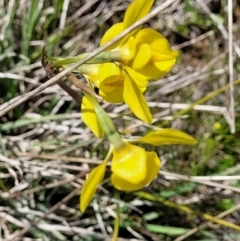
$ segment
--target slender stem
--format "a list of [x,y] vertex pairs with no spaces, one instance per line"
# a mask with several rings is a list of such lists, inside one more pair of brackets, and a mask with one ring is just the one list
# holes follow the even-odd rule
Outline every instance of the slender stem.
[[[119,204],[117,204],[116,213],[116,215],[114,223],[114,229],[113,234],[112,241],[117,241],[118,239],[119,232],[120,220],[120,209]],[[115,198],[119,200],[120,198],[119,199],[119,194],[117,190],[115,193]]]
[[235,124],[235,120],[234,95],[234,72],[233,65],[234,67],[233,52],[233,2],[232,0],[228,0],[228,33],[229,31],[228,38],[229,56],[229,76],[230,94],[230,103],[229,110],[231,117],[230,127],[231,129],[231,133],[235,133],[236,129]]
[[112,155],[112,149],[113,149],[111,145],[107,155],[104,160],[105,163],[106,161],[106,164],[111,161]]
[[[89,53],[85,53],[72,57],[64,57],[66,58],[58,57],[48,57],[45,59],[51,63],[53,68],[55,68],[68,65],[73,64],[85,58]],[[105,51],[100,53],[91,59],[86,62],[86,64],[100,64],[113,61],[114,56],[117,55],[109,51]]]
[[[180,111],[174,114],[174,116],[175,118],[181,116],[185,114],[191,110],[192,110],[194,106],[202,104],[215,97],[221,93],[229,89],[230,88],[230,84],[228,84],[220,88],[215,91],[212,92],[206,96],[197,101],[192,104],[187,108]],[[240,84],[240,79],[238,79],[233,82],[233,85],[237,85]]]
[[102,130],[107,137],[109,141],[112,145],[114,149],[117,149],[125,144],[123,140],[119,134],[117,129],[112,120],[102,108],[94,97],[88,93],[84,92],[84,93],[87,98],[91,103],[93,107],[97,117],[99,124],[100,125]]
[[[54,69],[51,63],[49,63],[46,61],[47,57],[45,51],[45,45],[42,50],[41,59],[42,66],[43,66],[45,70],[48,77],[51,78],[55,76],[56,75],[54,71]],[[80,95],[73,90],[66,84],[60,79],[57,83],[60,87],[68,93],[81,107],[82,97]],[[58,74],[59,72],[60,68],[59,70],[58,68]]]

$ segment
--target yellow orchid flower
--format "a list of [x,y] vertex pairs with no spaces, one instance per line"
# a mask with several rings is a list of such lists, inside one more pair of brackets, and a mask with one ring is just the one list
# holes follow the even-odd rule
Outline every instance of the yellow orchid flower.
[[[78,69],[89,81],[99,88],[99,95],[106,101],[112,103],[120,103],[125,102],[136,116],[140,119],[147,123],[151,123],[152,119],[152,116],[146,101],[143,95],[143,93],[146,89],[148,82],[146,78],[142,75],[138,73],[134,70],[128,67],[124,69],[120,68],[117,64],[113,63],[105,63],[103,64],[95,64],[81,65]],[[98,123],[91,118],[89,113],[95,113],[92,106],[87,106],[83,101],[82,108],[82,117],[84,121],[96,135],[96,129],[98,129]]]
[[[112,61],[116,61],[128,66],[139,72],[143,75],[150,79],[158,79],[164,76],[172,67],[175,64],[178,53],[177,51],[172,51],[169,44],[167,40],[164,36],[152,29],[141,29],[141,27],[124,37],[124,38],[108,48],[110,52],[109,55],[112,56]],[[145,0],[135,0],[129,6],[127,10],[122,23],[118,23],[114,25],[106,32],[101,41],[100,45],[102,45],[114,37],[138,20],[145,16],[150,11],[153,1]]]
[[106,169],[107,162],[112,158],[111,171],[112,171],[111,178],[111,182],[114,187],[119,190],[124,191],[133,191],[141,189],[153,181],[156,177],[159,171],[160,167],[160,160],[155,152],[148,152],[144,149],[140,147],[131,144],[126,141],[121,139],[121,143],[116,149],[113,144],[105,160],[98,166],[93,169],[90,173],[83,187],[80,198],[80,209],[83,213],[87,207],[89,203],[93,198],[96,191],[98,184],[103,180]]
[[[118,103],[125,102],[137,117],[147,123],[151,123],[152,119],[152,116],[146,101],[142,93],[144,92],[150,79],[157,79],[165,75],[175,63],[177,55],[177,51],[172,51],[168,42],[162,35],[151,29],[143,29],[139,28],[135,30],[113,45],[108,48],[108,54],[107,54],[112,61],[116,61],[118,63],[87,64],[89,65],[81,66],[78,70],[90,81],[97,87],[99,88],[99,95],[106,101],[113,103]],[[101,41],[100,45],[102,45],[138,20],[145,16],[150,10],[154,1],[150,0],[135,0],[127,9],[123,22],[115,24],[106,32]],[[85,122],[89,127],[95,123],[90,119],[85,118]]]
[[[133,191],[138,190],[147,185],[155,179],[160,169],[160,160],[155,152],[149,152],[142,148],[130,143],[130,140],[126,140],[121,137],[112,121],[103,109],[101,108],[96,99],[87,93],[85,93],[86,97],[93,107],[97,117],[99,125],[104,133],[107,137],[111,145],[110,149],[106,158],[103,163],[93,169],[85,183],[80,198],[80,208],[83,213],[92,199],[99,183],[103,180],[107,164],[107,162],[111,160],[111,183],[116,189],[124,191]],[[136,142],[145,143],[153,145],[178,144],[195,144],[196,140],[184,132],[172,129],[163,129],[151,132],[144,136],[136,139],[131,140],[131,142]]]
[[168,42],[166,38],[159,33],[152,29],[148,28],[149,29],[143,29],[138,32],[135,37],[136,45],[136,53],[130,61],[127,59],[125,60],[123,56],[121,61],[127,65],[134,69],[149,79],[158,79],[162,77],[167,73],[168,73],[176,61],[176,57],[178,56],[178,51],[172,51]]
[[132,144],[133,143],[144,143],[156,146],[176,144],[197,144],[196,140],[187,134],[181,131],[169,128],[165,129],[155,130],[139,138],[128,140],[122,139],[116,131],[116,129],[112,128],[108,118],[102,116],[102,121],[100,121],[101,127],[104,122],[106,125],[103,129],[111,144],[111,147],[105,160],[98,166],[93,169],[85,183],[80,198],[80,208],[83,213],[93,197],[99,183],[103,180],[106,169],[107,162],[111,160],[111,184],[117,189],[123,191],[135,191],[141,189],[153,181],[156,177],[160,169],[161,162],[156,153],[146,151],[145,149]]
[[[105,51],[96,56],[84,65],[80,66],[76,71],[82,74],[87,78],[90,87],[97,87],[99,90],[99,95],[106,101],[112,103],[126,103],[134,114],[140,119],[147,123],[152,123],[152,116],[143,94],[147,87],[149,80],[158,79],[165,75],[175,63],[177,55],[177,51],[172,51],[168,42],[162,35],[151,29],[144,29],[140,26],[110,47]],[[106,32],[101,41],[100,45],[103,45],[128,27],[148,14],[153,4],[154,0],[134,0],[129,6],[126,11],[123,22],[115,24]],[[83,112],[82,116],[84,121],[95,134],[100,137],[99,127],[95,117],[91,118],[94,114],[93,108],[85,103],[83,103],[82,108]],[[84,57],[86,53],[74,57],[64,58],[49,57],[48,61],[52,62],[53,67],[63,66],[65,68]],[[87,113],[88,109],[91,113]]]
[[[104,63],[102,64],[95,64],[83,65],[78,68],[79,73],[80,72],[85,76],[87,80],[94,84],[99,90],[99,94],[104,100],[109,102],[112,103],[120,103],[124,102],[123,95],[124,78],[124,74],[123,72],[119,67],[119,66],[114,63]],[[145,87],[145,89],[147,84],[146,82]]]
[[119,148],[115,149],[113,147],[113,155],[111,167],[112,173],[111,177],[111,181],[114,187],[119,190],[129,191],[133,191],[138,190],[142,188],[154,180],[157,175],[160,168],[160,160],[155,152],[148,152],[144,149],[140,147],[131,144],[125,141]]

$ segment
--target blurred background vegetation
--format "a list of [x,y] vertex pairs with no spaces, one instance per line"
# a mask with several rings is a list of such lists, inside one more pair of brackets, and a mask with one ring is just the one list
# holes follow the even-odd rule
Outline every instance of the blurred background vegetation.
[[[181,116],[176,113],[209,94],[228,84],[230,78],[239,79],[240,65],[239,61],[240,49],[240,1],[233,0],[233,20],[228,26],[229,9],[227,0],[182,0],[176,2],[144,26],[150,26],[163,34],[180,53],[177,63],[169,74],[162,79],[150,83],[146,96],[154,116],[154,126],[177,128],[190,134],[198,140],[198,144],[194,146],[166,146],[154,149],[159,155],[162,161],[161,171],[156,180],[141,193],[120,193],[121,201],[115,199],[113,188],[106,181],[99,189],[94,200],[83,216],[79,210],[79,191],[85,179],[85,172],[99,163],[107,155],[108,143],[104,140],[97,140],[80,119],[80,106],[57,85],[48,88],[0,118],[0,240],[12,240],[14,234],[20,237],[16,240],[30,241],[71,240],[78,241],[111,240],[114,215],[118,203],[120,205],[121,219],[119,237],[119,241],[148,240],[146,241],[171,240],[240,240],[239,228],[206,221],[202,214],[207,213],[213,216],[221,214],[228,223],[240,225],[239,195],[240,191],[240,161],[239,88],[236,84],[234,92],[235,98],[236,132],[231,133],[228,121],[231,92],[227,90],[185,112]],[[0,0],[0,110],[43,83],[48,80],[40,62],[41,49],[45,43],[48,56],[72,56],[95,49],[106,30],[115,23],[122,21],[125,10],[131,1],[127,0],[51,0]],[[112,117],[123,135],[141,135],[151,130],[151,126],[145,125],[130,114],[124,105],[113,106],[106,103],[102,105]],[[233,46],[232,61],[229,66],[229,46]],[[233,32],[233,41],[229,44],[229,25]],[[185,205],[195,212],[190,214],[179,205]],[[32,224],[22,236],[18,232],[27,227]],[[198,180],[188,180],[188,176],[199,176]],[[155,6],[162,4],[164,0],[155,0]],[[235,72],[228,73],[232,63]],[[210,178],[216,175],[220,181]],[[148,198],[148,194],[160,199]]]

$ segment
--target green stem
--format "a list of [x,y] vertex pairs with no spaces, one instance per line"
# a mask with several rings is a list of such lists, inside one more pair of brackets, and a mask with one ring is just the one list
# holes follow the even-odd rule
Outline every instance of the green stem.
[[[52,63],[52,67],[55,68],[71,64],[73,64],[86,57],[89,53],[85,53],[72,57],[68,57],[64,58],[58,57],[47,57],[46,60]],[[107,51],[106,52],[102,52],[87,62],[85,63],[88,64],[99,64],[113,61],[116,57],[116,53],[115,52]]]
[[8,122],[1,125],[0,126],[0,131],[8,131],[12,129],[19,128],[28,125],[33,124],[37,124],[42,122],[51,121],[63,120],[68,119],[77,118],[77,116],[69,114],[56,114],[58,115],[53,115],[43,116],[38,118],[24,119],[20,119],[16,121],[12,122]]
[[5,192],[8,192],[8,190],[2,180],[0,178],[0,189]]
[[[114,226],[114,230],[113,234],[112,241],[117,241],[119,233],[120,219],[120,209],[119,204],[117,204],[116,213],[117,216],[115,217]],[[119,197],[119,193],[117,192],[115,192],[115,198],[119,200],[120,199]]]
[[[180,111],[176,113],[175,113],[173,117],[175,118],[181,116],[185,114],[194,108],[194,106],[202,104],[215,97],[221,93],[225,91],[230,88],[230,84],[228,84],[224,86],[215,91],[212,92],[206,96],[197,101],[192,104],[187,108]],[[240,84],[240,79],[238,79],[234,81],[233,84],[236,85]]]
[[89,94],[85,92],[84,93],[87,98],[91,103],[93,106],[99,123],[104,133],[107,137],[109,141],[112,145],[114,149],[116,149],[124,144],[124,142],[120,135],[119,134],[112,120],[102,108],[94,97]]

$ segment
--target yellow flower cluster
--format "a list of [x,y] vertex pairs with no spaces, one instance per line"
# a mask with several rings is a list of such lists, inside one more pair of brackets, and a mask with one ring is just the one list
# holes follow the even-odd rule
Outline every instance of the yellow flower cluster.
[[[120,103],[125,102],[137,117],[147,123],[151,123],[152,116],[143,94],[150,80],[155,80],[164,76],[172,67],[175,63],[178,54],[177,51],[172,51],[168,42],[161,34],[152,29],[147,28],[143,29],[140,27],[130,33],[122,39],[107,49],[110,60],[112,60],[107,63],[82,65],[78,70],[80,73],[84,74],[88,81],[99,89],[99,95],[106,101],[113,103]],[[100,45],[102,45],[116,36],[135,22],[148,14],[154,1],[152,0],[134,0],[128,8],[125,14],[123,22],[114,25],[106,32],[101,41]],[[86,105],[86,101],[83,101],[82,109],[83,113],[82,118],[92,131],[99,137],[102,135],[98,123],[89,118],[88,112],[93,110],[91,105]]]
[[109,152],[105,160],[98,166],[92,170],[83,187],[80,198],[80,208],[83,213],[95,194],[98,185],[103,180],[107,163],[107,162],[111,160],[111,169],[112,173],[111,178],[111,183],[116,189],[126,191],[134,191],[142,188],[154,180],[158,173],[160,168],[160,160],[155,152],[149,152],[142,148],[132,144],[136,142],[140,143],[144,143],[156,146],[174,144],[195,144],[196,140],[187,134],[178,130],[170,129],[162,129],[153,131],[142,137],[129,140],[122,139],[112,121],[100,106],[95,98],[86,94],[87,98],[92,105],[100,125],[104,133],[108,138],[111,145]]
[[[84,75],[88,82],[90,88],[98,87],[100,95],[102,99],[111,103],[126,103],[135,115],[140,119],[147,123],[151,123],[152,116],[143,94],[147,87],[149,81],[158,79],[164,76],[172,67],[175,63],[178,52],[172,51],[168,42],[162,35],[151,29],[139,27],[133,31],[107,49],[106,51],[101,53],[89,62],[79,67],[76,71]],[[155,152],[149,152],[142,148],[134,145],[135,142],[148,144],[156,146],[174,144],[195,144],[197,141],[187,134],[177,130],[171,129],[162,129],[151,132],[143,137],[132,140],[126,140],[121,137],[118,132],[112,121],[100,106],[97,100],[93,96],[83,91],[85,95],[82,102],[82,119],[94,133],[98,137],[106,136],[110,143],[110,150],[105,160],[98,166],[91,171],[82,189],[80,200],[80,208],[83,213],[92,199],[99,183],[103,180],[107,163],[111,160],[111,183],[117,189],[127,191],[139,190],[154,180],[158,173],[160,168],[160,160]],[[143,17],[148,14],[154,1],[152,0],[134,0],[127,10],[125,14],[123,22],[115,24],[106,32],[101,41],[100,45],[103,45]],[[62,66],[64,68],[77,61],[84,56],[84,54],[70,58],[60,58],[52,57],[47,59],[56,67]]]

